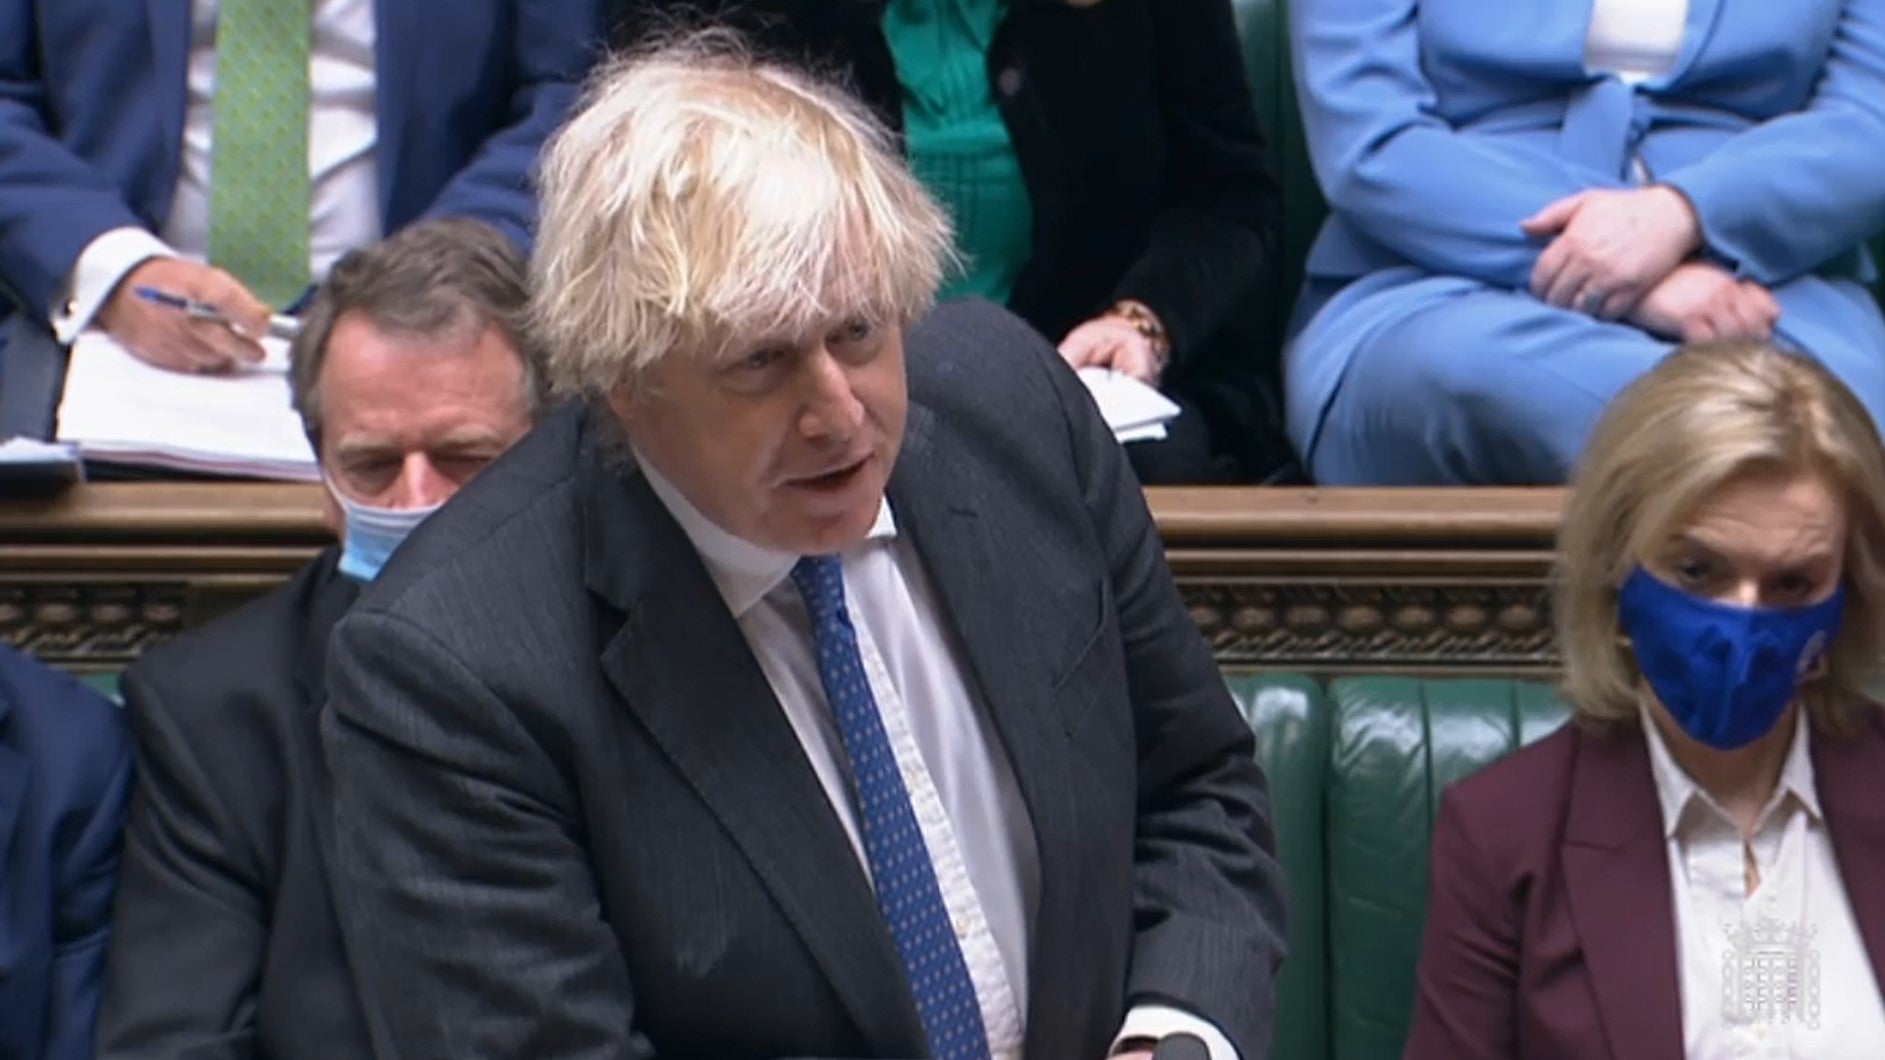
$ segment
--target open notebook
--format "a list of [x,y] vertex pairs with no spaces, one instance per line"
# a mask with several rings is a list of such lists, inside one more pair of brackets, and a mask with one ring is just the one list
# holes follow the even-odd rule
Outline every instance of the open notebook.
[[56,439],[76,444],[87,459],[215,474],[310,482],[320,481],[314,455],[291,406],[287,374],[287,346],[283,340],[265,339],[265,361],[227,375],[195,375],[164,370],[139,361],[103,332],[87,331],[72,345],[58,417]]

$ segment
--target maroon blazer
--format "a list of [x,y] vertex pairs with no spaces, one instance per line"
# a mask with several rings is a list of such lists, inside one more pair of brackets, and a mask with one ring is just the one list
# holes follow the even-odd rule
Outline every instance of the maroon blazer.
[[[1644,735],[1633,727],[1600,737],[1570,726],[1452,786],[1443,796],[1432,844],[1432,886],[1417,982],[1416,1010],[1403,1060],[1683,1060],[1683,1032],[1670,877],[1659,806]],[[1880,798],[1880,778],[1885,776],[1885,721],[1876,720],[1853,739],[1837,740],[1812,733],[1810,748],[1818,792],[1843,880],[1877,978],[1885,981],[1885,798]]]

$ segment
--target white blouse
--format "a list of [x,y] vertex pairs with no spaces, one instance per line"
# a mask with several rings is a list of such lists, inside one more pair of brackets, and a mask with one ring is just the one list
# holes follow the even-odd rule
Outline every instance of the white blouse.
[[1688,0],[1593,0],[1585,53],[1587,69],[1599,72],[1613,72],[1626,82],[1635,83],[1666,73],[1673,68],[1681,50],[1688,11]]
[[[1848,896],[1819,803],[1803,712],[1776,788],[1748,841],[1721,807],[1677,765],[1651,720],[1643,718],[1663,818],[1673,892],[1685,1053],[1689,1060],[1874,1060],[1885,1055],[1885,1006],[1851,908],[1851,900],[1876,901],[1878,896]],[[1751,895],[1746,888],[1748,862],[1758,867],[1759,883]]]

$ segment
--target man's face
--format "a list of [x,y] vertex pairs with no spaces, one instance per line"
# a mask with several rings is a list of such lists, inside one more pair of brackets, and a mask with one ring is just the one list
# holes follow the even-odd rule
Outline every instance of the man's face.
[[803,554],[830,553],[865,538],[874,522],[903,437],[907,400],[901,330],[893,326],[841,320],[827,322],[820,334],[758,342],[740,348],[724,363],[677,354],[660,360],[631,393],[619,392],[610,400],[637,452],[717,526],[756,545]]
[[[324,412],[320,464],[336,488],[354,500],[388,508],[415,508],[441,503],[529,430],[522,364],[512,344],[496,324],[478,320],[430,337],[383,332],[363,314],[348,312],[335,323],[318,383]],[[330,495],[326,507],[327,524],[338,534],[343,526],[339,507]]]

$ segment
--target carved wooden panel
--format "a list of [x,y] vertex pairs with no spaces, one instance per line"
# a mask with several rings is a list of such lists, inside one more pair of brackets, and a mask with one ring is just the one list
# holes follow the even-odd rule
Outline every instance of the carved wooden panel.
[[1348,578],[1340,581],[1307,580],[1180,582],[1180,588],[1194,619],[1223,665],[1278,667],[1295,670],[1433,669],[1514,672],[1551,670],[1557,663],[1545,586],[1537,582],[1472,583],[1396,581],[1388,584]]
[[[1324,670],[1527,672],[1555,667],[1546,591],[1551,539],[1562,498],[1558,490],[1351,490],[1149,489],[1148,497],[1184,600],[1225,665]],[[50,500],[0,501],[0,639],[64,667],[108,670],[278,584],[328,543],[318,487],[248,483],[115,483],[84,485]]]
[[186,627],[188,586],[181,583],[81,584],[57,583],[0,584],[0,641],[68,668],[110,667],[123,664],[147,646],[165,641]]

